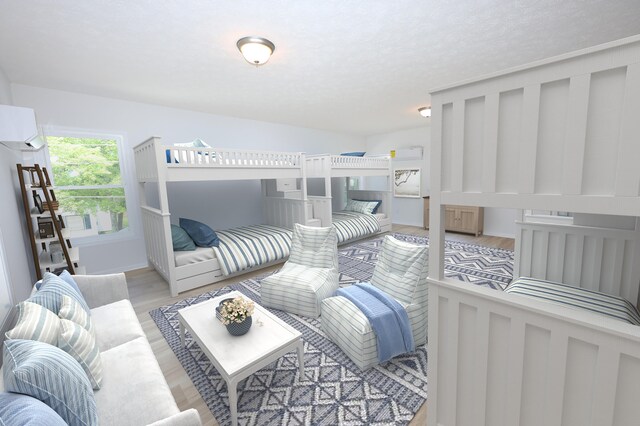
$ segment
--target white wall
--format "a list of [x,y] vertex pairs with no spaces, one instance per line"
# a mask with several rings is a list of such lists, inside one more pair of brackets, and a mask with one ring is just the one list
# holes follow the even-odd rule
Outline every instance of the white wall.
[[[393,168],[421,167],[421,196],[430,195],[429,171],[430,157],[430,140],[431,136],[430,125],[424,127],[371,136],[366,139],[366,149],[368,154],[383,154],[395,149],[407,148],[420,145],[424,148],[423,160],[409,160],[405,161],[393,160]],[[511,238],[515,238],[516,231],[515,222],[518,211],[511,209],[485,208],[484,234]],[[423,226],[423,199],[399,198],[393,196],[393,223],[406,225]]]
[[[364,138],[317,130],[202,113],[166,107],[14,84],[12,88],[15,105],[34,108],[40,125],[92,130],[123,135],[125,148],[124,159],[129,178],[126,183],[134,193],[134,199],[138,200],[137,185],[133,178],[134,169],[132,147],[151,136],[161,136],[166,144],[189,141],[199,137],[214,147],[293,151],[305,151],[309,153],[337,153],[348,150],[363,150],[365,145]],[[204,183],[187,185],[172,185],[170,196],[170,207],[174,214],[171,221],[177,221],[178,216],[200,219],[217,229],[242,224],[259,223],[262,217],[262,209],[256,203],[260,195],[260,185],[246,182],[233,184],[225,183],[218,184]],[[128,208],[131,224],[137,228],[133,239],[114,243],[81,247],[81,261],[90,273],[96,273],[127,270],[147,265],[143,236],[138,225],[140,221],[139,209],[135,205]]]
[[[388,154],[392,150],[417,146],[423,146],[423,160],[392,160],[392,166],[395,170],[396,168],[419,167],[421,170],[421,196],[429,195],[429,164],[430,126],[426,125],[422,127],[366,137],[366,147],[367,155],[374,154]],[[423,202],[422,198],[408,198],[392,197],[393,207],[392,219],[393,223],[406,225],[423,226]]]
[[[28,297],[35,278],[25,223],[21,208],[22,199],[17,174],[16,164],[21,162],[20,151],[15,151],[0,144],[0,201],[0,227],[2,231],[0,244],[4,247],[5,259],[7,263],[7,274],[9,290],[12,296],[8,303],[13,304],[18,303]],[[9,81],[1,67],[0,69],[0,104],[14,104]],[[3,326],[2,322],[5,318],[0,317],[0,335],[4,335],[4,333],[11,323],[10,317]],[[6,289],[0,293],[6,295]],[[0,300],[4,304],[7,300]]]
[[0,104],[12,105],[13,101],[10,82],[3,69],[0,66]]

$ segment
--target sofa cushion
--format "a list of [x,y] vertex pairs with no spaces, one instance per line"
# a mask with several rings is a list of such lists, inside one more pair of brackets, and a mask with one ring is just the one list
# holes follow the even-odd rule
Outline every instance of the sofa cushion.
[[97,424],[98,420],[95,399],[89,380],[79,364],[68,354],[59,348],[42,342],[26,340],[6,340],[4,344],[4,361],[3,370],[4,382],[7,391],[30,395],[40,400],[49,406],[55,411],[71,426],[80,425],[84,426]]
[[178,413],[179,411],[149,344],[144,336],[112,348],[102,353],[103,371],[103,382],[100,390],[94,392],[101,425],[146,425]]
[[12,393],[0,393],[0,425],[7,426],[21,426],[28,425],[51,426],[66,426],[66,424],[60,416],[48,406],[39,400],[27,395]]
[[130,341],[139,337],[144,337],[145,335],[138,320],[130,301],[125,299],[95,308],[91,310],[91,317],[95,330],[96,338],[100,351],[105,351],[114,347]]
[[62,296],[66,295],[74,299],[82,306],[85,311],[89,313],[90,310],[83,297],[76,289],[77,284],[75,288],[59,277],[51,273],[45,272],[42,285],[36,293],[28,299],[31,302],[39,304],[50,310],[57,315],[59,312],[62,302]]
[[102,364],[99,349],[95,339],[85,328],[80,325],[63,318],[60,322],[60,333],[58,339],[58,346],[73,357],[82,367],[90,381],[93,389],[99,389],[102,378]]
[[59,320],[57,316],[41,305],[25,301],[17,305],[18,317],[17,322],[13,329],[9,330],[5,335],[7,339],[16,339],[35,340],[54,345],[57,344],[59,329]]

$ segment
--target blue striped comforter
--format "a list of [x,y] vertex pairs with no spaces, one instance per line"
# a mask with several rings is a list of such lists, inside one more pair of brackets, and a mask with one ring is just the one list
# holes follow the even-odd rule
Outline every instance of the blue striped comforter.
[[215,232],[220,239],[219,247],[212,247],[219,261],[223,274],[227,275],[288,257],[290,252],[292,234],[290,230],[283,228],[267,225],[256,225]]
[[349,211],[332,212],[332,225],[336,230],[339,244],[345,241],[373,234],[379,232],[380,228],[378,220],[373,215],[353,212]]
[[623,298],[574,286],[526,277],[521,277],[509,284],[504,292],[531,297],[563,305],[590,311],[636,325],[640,325],[640,314],[632,304]]

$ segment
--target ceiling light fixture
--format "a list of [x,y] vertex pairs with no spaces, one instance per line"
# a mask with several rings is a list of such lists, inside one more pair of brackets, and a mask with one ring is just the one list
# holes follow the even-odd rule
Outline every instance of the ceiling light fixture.
[[275,49],[275,45],[270,41],[264,38],[255,36],[247,36],[238,40],[237,45],[238,48],[247,62],[253,65],[258,66],[265,64],[273,53]]
[[431,107],[420,107],[422,108],[418,108],[418,110],[421,116],[424,117],[431,117]]

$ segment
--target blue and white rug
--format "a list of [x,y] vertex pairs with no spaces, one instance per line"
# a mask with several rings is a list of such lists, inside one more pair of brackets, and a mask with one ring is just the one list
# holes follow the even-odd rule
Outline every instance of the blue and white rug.
[[[425,345],[419,347],[415,352],[401,356],[362,373],[341,350],[327,338],[320,328],[320,321],[275,310],[269,310],[303,334],[305,357],[305,377],[301,379],[297,366],[297,354],[292,352],[238,384],[238,416],[240,425],[407,425],[427,398],[427,354]],[[180,342],[177,310],[235,290],[260,303],[260,277],[236,284],[151,311],[150,314],[220,425],[230,425],[227,390],[224,381],[188,333],[186,349]],[[506,250],[500,250],[460,243],[447,242],[446,264],[447,276],[456,276],[465,281],[500,289],[511,279],[508,275],[512,271],[513,253]],[[371,277],[383,238],[378,238],[357,243],[339,250],[341,286],[348,285]],[[427,245],[428,239],[402,234],[393,234],[399,239]]]

